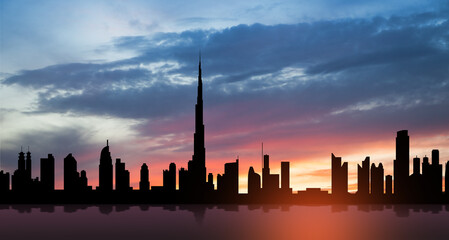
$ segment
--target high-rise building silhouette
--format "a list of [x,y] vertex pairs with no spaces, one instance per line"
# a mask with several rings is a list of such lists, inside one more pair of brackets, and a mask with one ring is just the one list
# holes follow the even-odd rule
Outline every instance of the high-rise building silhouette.
[[14,172],[11,178],[11,187],[13,191],[24,191],[29,190],[29,187],[31,183],[31,178],[28,178],[28,176],[25,165],[25,155],[23,151],[22,150],[19,154],[18,161],[18,169],[14,171]]
[[384,169],[382,163],[379,164],[377,168],[374,163],[372,163],[371,168],[371,195],[375,197],[379,197],[383,195],[384,193]]
[[88,186],[88,181],[87,174],[85,170],[82,170],[80,173],[80,186],[81,190],[85,191],[86,190],[92,190],[92,186]]
[[172,162],[171,164],[170,162],[169,169],[167,170],[163,170],[163,184],[164,190],[169,191],[175,191],[176,189],[176,164]]
[[431,195],[434,196],[439,196],[442,192],[442,166],[439,162],[439,150],[435,149],[433,150],[432,151],[432,163],[430,166],[431,171],[430,182],[430,186]]
[[412,176],[413,174],[417,175],[421,173],[420,170],[420,158],[419,158],[416,156],[413,160],[413,172]]
[[48,158],[41,158],[40,163],[40,168],[41,186],[42,190],[51,191],[53,191],[55,186],[55,160],[52,154],[48,154]]
[[342,163],[341,157],[336,157],[332,152],[331,156],[332,168],[332,195],[336,196],[340,196],[345,195],[348,193],[348,163],[346,162]]
[[449,161],[447,161],[445,167],[445,193],[448,197],[449,193]]
[[94,203],[131,203],[135,202],[162,203],[166,201],[173,203],[288,203],[302,202],[335,203],[366,203],[370,200],[375,203],[449,203],[449,160],[446,164],[445,175],[445,195],[442,194],[443,190],[442,181],[443,176],[442,166],[439,162],[439,149],[432,150],[431,164],[427,156],[423,157],[422,166],[418,155],[413,160],[413,173],[409,176],[410,148],[410,141],[407,130],[398,131],[396,138],[396,157],[393,164],[393,175],[385,176],[385,197],[384,193],[384,169],[382,163],[370,165],[370,158],[366,157],[362,164],[358,166],[358,194],[348,194],[348,162],[342,162],[342,158],[331,154],[332,186],[332,196],[318,188],[308,188],[293,195],[290,186],[290,162],[281,162],[281,174],[271,174],[269,155],[264,155],[262,146],[262,175],[257,174],[251,166],[248,173],[248,195],[239,195],[239,158],[234,162],[224,164],[224,174],[217,174],[217,191],[214,191],[214,174],[206,172],[205,139],[203,118],[202,73],[200,55],[198,79],[198,93],[195,109],[195,125],[193,154],[187,168],[179,169],[179,193],[176,189],[176,164],[171,162],[168,169],[163,171],[163,186],[153,186],[150,193],[149,168],[145,163],[141,166],[139,188],[148,193],[136,193],[130,186],[130,172],[125,168],[125,164],[117,157],[115,171],[115,187],[117,191],[113,192],[113,166],[108,142],[101,152],[99,168],[99,185],[96,192],[88,193],[80,191],[93,189],[89,187],[86,171],[78,172],[76,160],[70,152],[64,159],[64,192],[58,190],[54,191],[55,181],[55,158],[49,153],[47,158],[41,158],[40,172],[41,182],[38,178],[32,179],[32,162],[30,150],[25,154],[21,149],[18,160],[18,167],[11,176],[11,192],[7,192],[10,186],[10,175],[0,170],[0,191],[2,195],[0,203],[26,203],[32,199],[39,203],[51,203],[52,198],[61,203],[84,203],[90,201]]
[[207,190],[212,190],[210,184],[206,183],[205,148],[205,139],[203,117],[203,98],[202,94],[203,90],[202,80],[201,57],[200,55],[198,72],[197,102],[195,106],[195,122],[194,145],[194,152],[192,156],[192,160],[188,161],[188,171],[184,173],[182,178],[179,178],[180,184],[180,190],[198,193],[203,193]]
[[77,170],[77,162],[71,153],[64,158],[64,190],[67,191],[76,191],[77,189],[79,174]]
[[64,191],[70,192],[74,192],[90,190],[91,188],[92,187],[88,186],[88,181],[87,176],[85,170],[81,171],[81,176],[77,169],[77,162],[76,160],[70,152],[64,159]]
[[188,172],[185,168],[181,168],[179,171],[179,189],[181,191],[187,191],[188,189]]
[[198,72],[199,70],[198,79],[197,102],[195,106],[195,122],[194,145],[194,153],[192,157],[192,161],[191,168],[188,169],[192,174],[192,179],[196,187],[202,187],[206,179],[205,154],[205,139],[203,117],[203,99],[202,92],[203,94],[201,60],[200,58]]
[[394,161],[394,194],[399,196],[408,194],[409,188],[408,190],[409,183],[408,185],[409,173],[409,138],[407,130],[402,130],[397,132],[396,143],[396,158]]
[[431,189],[432,173],[432,168],[429,161],[429,158],[426,156],[423,157],[422,168],[422,195],[426,197],[424,198],[428,198],[428,196],[430,196],[432,190]]
[[0,172],[0,192],[5,192],[9,190],[10,188],[10,174],[8,172],[4,172],[2,169]]
[[147,191],[150,189],[149,174],[149,169],[146,163],[143,163],[141,167],[140,173],[140,177],[139,188],[141,191]]
[[129,171],[125,169],[125,163],[120,161],[122,160],[119,158],[117,158],[116,161],[116,176],[115,174],[116,179],[115,184],[116,182],[116,190],[119,191],[129,191],[133,189],[130,186],[130,175]]
[[270,171],[269,159],[269,155],[263,155],[263,160],[262,179],[262,189],[265,195],[266,194],[273,194],[278,192],[279,188],[279,174],[271,174]]
[[385,190],[385,194],[389,196],[391,196],[393,193],[393,176],[391,175],[387,175],[386,177]]
[[281,162],[281,187],[283,194],[291,194],[292,192],[292,188],[290,188],[290,162],[286,162],[285,161]]
[[369,183],[370,177],[370,157],[366,157],[364,161],[363,160],[362,165],[361,167],[358,163],[358,189],[357,194],[359,195],[368,196],[370,192],[369,185],[370,187],[370,181]]
[[261,186],[261,179],[260,175],[255,172],[253,167],[252,166],[249,168],[248,177],[248,194],[251,195],[257,194],[260,192]]
[[422,198],[423,193],[424,191],[423,186],[423,177],[421,173],[420,168],[421,162],[420,164],[420,159],[416,156],[413,160],[413,172],[411,176],[410,174],[409,181],[409,185],[410,193],[416,198]]
[[209,190],[213,190],[214,189],[213,178],[213,174],[211,173],[208,174],[207,183],[207,187]]
[[25,168],[26,174],[26,178],[31,180],[32,178],[32,165],[31,154],[29,150],[29,148],[26,154],[26,170]]
[[239,161],[238,158],[235,162],[227,163],[224,164],[225,172],[223,175],[218,174],[217,177],[217,189],[219,193],[227,195],[227,196],[232,195],[237,195],[238,193],[239,181],[238,182],[239,165]]
[[99,172],[99,185],[96,190],[105,191],[112,191],[113,187],[113,168],[111,154],[109,150],[108,140],[107,145],[102,149],[100,157]]

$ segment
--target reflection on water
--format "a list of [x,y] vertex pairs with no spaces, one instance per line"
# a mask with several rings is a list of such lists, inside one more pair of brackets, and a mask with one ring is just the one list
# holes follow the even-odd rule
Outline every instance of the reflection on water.
[[15,238],[82,239],[102,238],[113,239],[143,238],[166,239],[192,238],[201,239],[314,239],[426,239],[433,238],[448,239],[449,233],[445,224],[449,218],[449,205],[323,205],[319,206],[287,205],[98,205],[0,205],[0,236],[6,239]]

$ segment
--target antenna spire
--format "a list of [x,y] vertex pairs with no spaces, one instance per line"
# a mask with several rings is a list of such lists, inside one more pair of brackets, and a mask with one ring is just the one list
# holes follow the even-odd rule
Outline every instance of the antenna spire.
[[108,145],[108,138],[107,140],[107,147]]

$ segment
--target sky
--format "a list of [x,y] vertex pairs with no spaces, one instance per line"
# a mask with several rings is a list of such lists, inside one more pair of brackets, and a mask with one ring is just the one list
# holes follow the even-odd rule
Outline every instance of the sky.
[[130,172],[132,187],[138,188],[140,166],[145,163],[150,167],[150,182],[152,186],[162,185],[162,170],[167,169],[170,162],[176,162],[177,168],[186,167],[193,153],[194,111],[198,70],[198,51],[202,54],[206,159],[207,170],[215,175],[224,173],[224,164],[239,158],[240,192],[246,192],[247,176],[250,165],[261,174],[261,142],[264,153],[270,155],[272,172],[280,173],[280,161],[290,161],[291,188],[296,191],[310,187],[331,188],[331,152],[349,163],[349,190],[356,191],[357,167],[368,155],[373,163],[383,163],[385,174],[393,174],[396,131],[409,129],[411,157],[430,155],[432,149],[440,149],[440,164],[449,160],[449,3],[445,1],[400,0],[356,1],[349,0],[279,1],[16,1],[0,0],[0,168],[11,173],[17,168],[18,151],[29,147],[33,161],[33,177],[39,177],[39,159],[52,152],[56,159],[56,188],[63,188],[63,160],[70,152],[77,159],[79,171],[86,170],[90,185],[97,186],[100,151],[108,138],[112,159],[121,158]]

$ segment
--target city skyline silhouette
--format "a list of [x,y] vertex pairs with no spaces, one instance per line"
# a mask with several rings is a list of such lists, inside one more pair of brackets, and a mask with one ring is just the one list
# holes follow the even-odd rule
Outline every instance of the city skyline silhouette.
[[348,240],[449,239],[449,228],[445,227],[449,213],[449,0],[401,1],[378,0],[358,1],[324,0],[320,1],[272,0],[248,1],[107,1],[0,0],[0,223],[0,236],[4,239],[214,239],[284,240],[291,239],[341,239]]
[[[251,166],[248,171],[248,194],[239,194],[239,159],[224,164],[224,173],[216,175],[215,187],[213,173],[207,173],[203,115],[203,81],[200,55],[198,64],[197,101],[195,105],[195,131],[193,135],[194,146],[192,158],[188,163],[188,167],[176,169],[176,163],[170,163],[168,169],[163,171],[163,186],[152,186],[149,177],[149,169],[147,163],[142,163],[140,174],[139,189],[133,189],[130,185],[130,172],[126,168],[126,163],[117,157],[115,164],[115,172],[108,139],[105,147],[101,150],[99,164],[99,185],[95,188],[88,184],[88,173],[84,170],[78,172],[76,159],[70,152],[64,159],[64,190],[55,190],[55,159],[51,153],[40,161],[40,179],[32,177],[32,160],[30,151],[19,153],[17,170],[11,173],[0,171],[1,203],[169,203],[282,203],[387,203],[449,203],[449,191],[443,191],[443,168],[440,162],[438,148],[431,151],[431,164],[428,157],[424,155],[422,163],[418,156],[413,158],[413,174],[410,175],[410,140],[407,130],[398,130],[396,140],[396,159],[393,160],[394,174],[385,176],[383,164],[370,163],[369,155],[358,167],[358,191],[352,194],[348,190],[348,163],[331,153],[331,192],[317,188],[308,188],[304,191],[293,192],[290,183],[290,162],[281,162],[281,174],[271,174],[270,169],[270,156],[264,153],[262,142],[262,158],[263,166],[260,174]],[[445,164],[445,177],[448,172],[449,160]],[[449,178],[444,180],[447,186]]]

